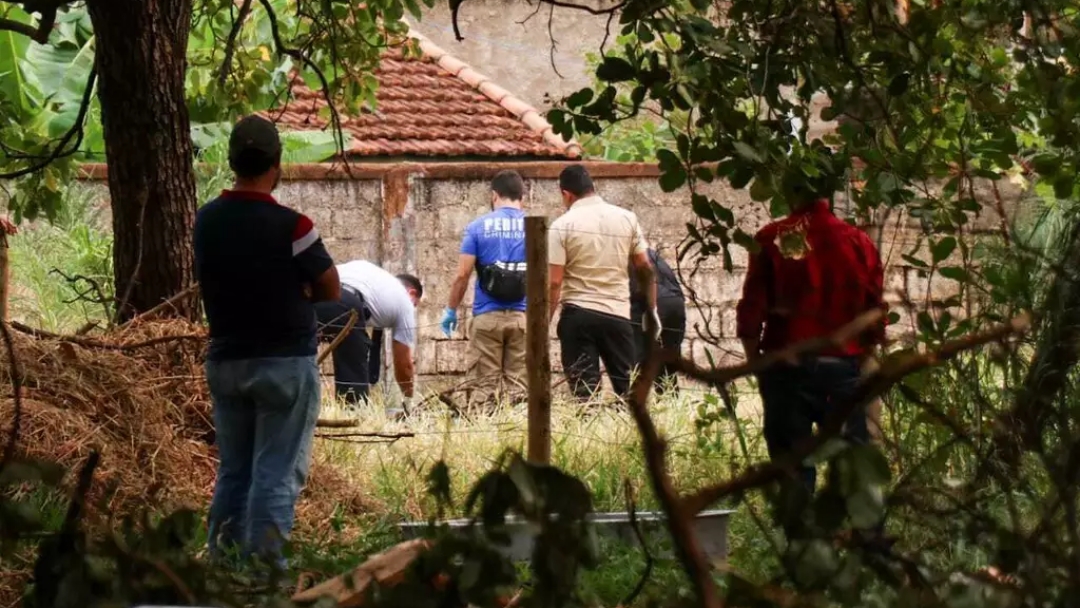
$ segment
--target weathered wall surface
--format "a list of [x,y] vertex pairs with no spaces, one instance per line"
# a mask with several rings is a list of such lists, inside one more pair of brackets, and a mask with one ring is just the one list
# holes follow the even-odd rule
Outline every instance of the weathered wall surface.
[[[422,21],[413,24],[416,30],[450,53],[501,85],[508,87],[518,96],[539,108],[543,107],[546,94],[557,100],[591,83],[591,75],[585,59],[586,53],[597,53],[604,39],[608,21],[606,16],[594,16],[579,10],[516,0],[470,0],[461,4],[459,15],[459,27],[464,40],[456,41],[453,31],[448,3],[438,3],[434,8],[424,11]],[[600,8],[610,6],[613,2],[601,0],[585,0],[582,4]],[[609,44],[613,43],[619,27],[616,19],[613,23]]]
[[[461,235],[468,222],[489,210],[489,179],[496,171],[513,165],[526,176],[528,213],[555,217],[562,212],[556,177],[562,163],[476,164],[448,163],[444,164],[368,165],[354,168],[351,178],[321,166],[291,167],[277,194],[282,203],[310,215],[338,263],[360,258],[378,262],[390,272],[414,272],[424,281],[425,294],[418,312],[420,342],[415,356],[420,376],[454,376],[467,369],[467,315],[457,336],[446,340],[438,326],[456,265]],[[715,361],[729,361],[742,357],[734,332],[734,307],[739,298],[747,261],[746,251],[733,245],[734,271],[726,272],[716,258],[702,263],[694,273],[694,263],[685,260],[678,269],[700,305],[688,311],[688,333],[683,352],[705,363],[707,349]],[[658,185],[654,167],[638,164],[590,164],[600,194],[610,201],[633,210],[640,217],[648,239],[675,267],[676,249],[687,233],[686,223],[693,220],[688,192],[663,193]],[[931,284],[901,256],[914,252],[919,259],[930,260],[927,245],[915,223],[893,214],[867,230],[878,240],[885,265],[888,299],[895,304],[907,298],[921,306],[956,294],[956,283],[937,277]],[[728,205],[747,232],[752,232],[769,220],[767,208],[750,200],[745,191],[734,191],[721,184],[708,184],[704,192]],[[985,212],[972,219],[969,235],[1000,229],[1001,217],[988,190]],[[911,315],[904,315],[891,334],[899,336],[912,327]],[[1019,192],[1003,192],[1008,210],[1014,208]],[[553,341],[553,364],[560,369],[558,345]],[[841,198],[835,207],[843,215],[846,206]],[[959,251],[946,264],[956,263]],[[471,303],[471,286],[465,304]]]

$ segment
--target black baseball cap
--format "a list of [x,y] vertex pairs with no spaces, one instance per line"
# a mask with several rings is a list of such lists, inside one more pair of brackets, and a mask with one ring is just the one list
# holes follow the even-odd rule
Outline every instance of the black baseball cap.
[[279,133],[274,123],[260,116],[250,115],[237,122],[231,133],[229,144],[229,165],[239,177],[254,178],[264,174],[279,162],[282,149]]

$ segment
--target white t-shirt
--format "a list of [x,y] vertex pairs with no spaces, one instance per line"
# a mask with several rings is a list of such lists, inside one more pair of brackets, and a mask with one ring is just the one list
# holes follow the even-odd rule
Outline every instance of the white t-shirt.
[[359,260],[337,265],[338,274],[342,285],[350,287],[360,292],[370,313],[369,326],[378,329],[392,329],[392,336],[395,341],[413,348],[416,341],[416,312],[407,290],[397,277],[376,265],[364,260]]

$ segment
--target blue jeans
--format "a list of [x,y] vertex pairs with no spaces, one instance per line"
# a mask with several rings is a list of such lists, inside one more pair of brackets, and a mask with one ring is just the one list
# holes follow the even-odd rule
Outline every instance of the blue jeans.
[[209,516],[209,549],[212,558],[221,558],[225,552],[237,551],[246,558],[258,557],[284,568],[283,547],[292,529],[296,502],[307,477],[315,426],[320,408],[320,379],[315,356],[215,361],[206,363],[207,378],[213,404],[213,412],[220,463]]
[[[860,380],[861,369],[858,359],[852,358],[819,357],[806,359],[797,365],[778,364],[758,374],[759,391],[762,397],[764,413],[764,434],[770,457],[775,459],[781,457],[812,436],[814,424],[821,425],[835,408],[849,405]],[[865,411],[858,409],[845,422],[844,437],[852,442],[867,443],[869,438]],[[806,465],[801,471],[801,479],[812,494],[816,485],[816,470]]]

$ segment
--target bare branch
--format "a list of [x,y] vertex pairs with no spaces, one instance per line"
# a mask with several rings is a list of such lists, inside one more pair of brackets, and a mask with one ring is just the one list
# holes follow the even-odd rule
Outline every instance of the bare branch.
[[276,13],[269,0],[259,0],[270,20],[272,37],[278,54],[291,57],[315,73],[320,82],[327,105],[331,115],[331,125],[335,135],[336,146],[341,157],[345,158],[345,152],[344,136],[340,116],[332,97],[328,80],[324,73],[314,61],[303,51],[286,46],[282,38]]
[[[97,73],[95,65],[90,72],[83,94],[79,111],[74,124],[59,140],[55,148],[39,162],[23,169],[0,174],[0,180],[14,179],[34,173],[44,168],[57,159],[73,155],[78,152],[83,140],[85,119],[89,109]],[[70,149],[66,149],[73,137],[75,140],[74,144]]]
[[224,52],[224,56],[219,77],[219,83],[223,86],[225,85],[228,75],[231,70],[231,66],[238,38],[243,25],[251,11],[252,0],[244,0],[234,21],[225,44]]
[[331,342],[328,347],[318,357],[317,364],[321,365],[325,360],[340,344],[352,331],[358,320],[358,313],[356,309],[352,309],[349,313],[348,319],[344,326]]
[[626,0],[617,4],[607,8],[600,9],[585,5],[578,4],[570,2],[565,2],[561,0],[539,0],[542,2],[557,7],[565,8],[587,12],[592,15],[607,15],[619,12],[627,4]]
[[21,34],[40,44],[48,44],[48,39],[55,24],[57,11],[62,5],[67,4],[67,0],[41,0],[23,3],[25,13],[38,13],[40,17],[36,28],[32,25],[5,18],[0,18],[0,30],[10,31]]
[[880,369],[865,380],[849,403],[834,410],[815,435],[795,447],[786,457],[754,466],[736,478],[701,490],[685,499],[683,506],[686,513],[696,514],[722,499],[778,480],[787,475],[826,442],[839,434],[846,420],[854,413],[893,386],[896,382],[913,373],[952,358],[963,352],[1025,332],[1030,328],[1030,319],[1026,314],[1005,324],[982,333],[973,334],[961,339],[945,343],[935,351],[919,354],[910,354],[885,363]]
[[698,380],[717,386],[729,383],[743,377],[753,375],[782,362],[796,359],[800,357],[843,345],[859,337],[878,326],[886,314],[881,310],[873,310],[864,313],[831,335],[800,342],[781,350],[768,353],[749,362],[736,366],[712,370],[701,368],[692,361],[679,357],[677,352],[670,355],[665,362],[675,367],[676,370]]
[[173,307],[181,301],[198,293],[199,287],[197,283],[181,291],[173,296],[150,309],[126,321],[120,326],[121,328],[129,326],[138,320],[145,320],[152,317],[167,308]]
[[629,399],[629,406],[642,440],[642,449],[655,494],[665,513],[667,526],[673,541],[674,547],[683,567],[694,586],[701,606],[705,608],[720,608],[722,603],[704,554],[693,530],[690,519],[694,513],[685,508],[685,504],[674,487],[666,468],[667,443],[660,435],[648,411],[647,401],[650,390],[659,371],[662,358],[658,345],[654,342],[648,346],[650,352],[643,370],[634,382]]
[[0,332],[7,350],[9,371],[12,387],[14,413],[10,433],[0,461],[0,471],[9,463],[14,456],[22,421],[22,374],[8,325],[0,322]]
[[9,325],[14,329],[37,338],[50,339],[76,344],[89,348],[124,351],[133,350],[175,341],[205,341],[206,335],[199,333],[164,336],[134,343],[112,343],[79,336],[67,336],[33,328],[18,322],[13,322]]
[[51,23],[48,29],[45,29],[40,26],[36,28],[32,25],[5,18],[0,18],[0,30],[10,31],[24,35],[28,37],[32,40],[41,44],[47,43],[49,33],[51,30]]

